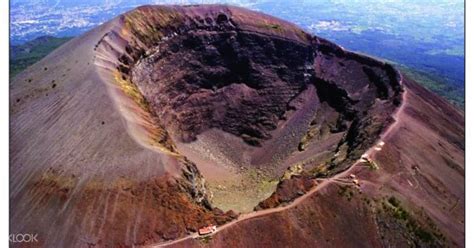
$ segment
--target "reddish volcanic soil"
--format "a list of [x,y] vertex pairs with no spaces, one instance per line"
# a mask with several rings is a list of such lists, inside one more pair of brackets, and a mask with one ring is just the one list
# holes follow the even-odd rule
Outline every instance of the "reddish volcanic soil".
[[[291,23],[260,13],[241,8],[218,5],[195,5],[191,6],[143,6],[122,15],[69,42],[16,77],[10,85],[11,106],[10,181],[10,233],[38,233],[40,247],[130,247],[134,246],[219,247],[442,247],[464,246],[464,115],[450,104],[400,74],[390,64],[348,51],[324,39],[309,35]],[[218,225],[217,233],[200,238],[196,230],[210,224]]]

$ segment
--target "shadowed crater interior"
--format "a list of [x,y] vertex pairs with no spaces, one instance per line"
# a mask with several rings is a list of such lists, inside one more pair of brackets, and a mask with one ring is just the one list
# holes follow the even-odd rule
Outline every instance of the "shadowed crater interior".
[[290,102],[311,84],[315,82],[314,59],[314,49],[309,45],[257,33],[230,31],[206,31],[196,30],[169,39],[161,44],[155,53],[143,60],[133,71],[133,80],[142,91],[165,126],[170,127],[171,131],[183,141],[193,141],[196,135],[210,128],[217,128],[243,138],[248,144],[259,146],[262,140],[268,140],[271,136],[270,132],[277,128],[278,121],[282,119],[285,112],[292,108]]

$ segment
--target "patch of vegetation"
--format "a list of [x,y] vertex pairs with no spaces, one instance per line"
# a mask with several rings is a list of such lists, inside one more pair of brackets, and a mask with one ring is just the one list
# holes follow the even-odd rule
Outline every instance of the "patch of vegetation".
[[311,140],[320,132],[319,128],[315,125],[312,123],[316,121],[314,119],[307,132],[303,137],[300,142],[298,146],[298,150],[300,151],[304,151]]
[[323,161],[315,160],[317,161],[312,162],[312,164],[319,164],[309,169],[308,173],[316,178],[327,177],[329,172],[329,169],[332,165],[332,155],[330,152],[331,156],[330,158],[327,158]]
[[127,95],[137,104],[144,110],[150,113],[149,108],[149,104],[147,101],[143,96],[136,85],[134,84],[126,78],[118,71],[117,70],[114,74],[115,81],[125,94]]
[[324,164],[317,166],[311,169],[309,172],[310,175],[314,175],[314,177],[319,178],[323,177],[327,177],[328,173],[328,170],[326,165]]
[[407,220],[409,217],[409,215],[407,211],[400,206],[400,201],[394,197],[393,196],[389,198],[388,201],[394,208],[391,210],[393,211],[392,213],[395,218],[401,220]]
[[258,169],[247,169],[245,173],[251,181],[253,185],[252,187],[257,191],[255,192],[259,192],[266,195],[269,194],[274,191],[276,187],[280,181],[274,178],[268,176],[267,173]]
[[196,238],[203,244],[209,244],[212,239],[212,236],[210,235],[206,235],[208,236],[203,236]]
[[[63,44],[73,38],[70,37],[60,38],[49,36],[44,36],[35,39],[24,44],[20,45],[14,45],[10,47],[10,78],[12,78],[25,69],[31,65],[37,62],[46,56],[54,50]],[[48,68],[44,68],[45,72]]]
[[428,230],[423,227],[409,212],[402,207],[400,200],[392,196],[387,200],[389,204],[382,203],[383,208],[385,211],[389,211],[394,218],[404,223],[408,231],[412,233],[415,236],[422,241],[426,243],[432,244],[438,240],[444,240],[445,238],[431,221],[429,221],[429,226],[434,230]]
[[279,182],[279,180],[265,180],[263,181],[262,181],[258,189],[258,191],[263,192],[273,192],[278,184]]
[[273,25],[269,25],[269,27],[276,30],[280,30],[281,28],[281,26],[277,24],[271,24]]
[[266,23],[264,24],[260,24],[260,26],[266,29],[271,30],[279,31],[283,31],[282,27],[278,24],[270,24]]
[[152,124],[148,130],[150,137],[149,144],[162,151],[168,154],[177,155],[175,151],[176,149],[174,144],[170,138],[168,132],[163,128],[159,122],[150,117],[152,114],[149,103],[141,93],[136,85],[129,80],[130,79],[124,76],[127,76],[119,71],[120,68],[117,68],[117,70],[113,73],[116,85],[133,101],[146,113],[150,113],[150,116],[143,115],[143,117],[148,119]]
[[344,186],[340,186],[339,190],[338,191],[338,195],[342,197],[345,197],[348,201],[352,201],[351,200],[354,195],[354,192],[352,190],[350,186],[346,185]]
[[372,207],[372,199],[365,197],[363,197],[362,200],[368,207]]
[[375,162],[371,162],[370,164],[369,162],[369,166],[370,170],[378,170],[379,168],[377,164]]
[[[139,9],[126,14],[125,17],[125,28],[122,29],[122,32],[130,32],[137,36],[140,41],[146,44],[150,45],[154,44],[162,39],[167,34],[159,27],[175,26],[175,24],[181,22],[184,17],[180,14],[174,11],[168,9],[160,8],[156,8],[151,10],[153,13],[148,12],[145,8],[143,9]],[[151,16],[155,16],[158,18],[146,18]]]
[[389,203],[395,207],[399,207],[400,203],[400,201],[393,196],[391,196],[388,200]]
[[294,164],[294,165],[289,167],[285,172],[283,176],[282,176],[280,180],[290,179],[293,175],[299,175],[304,172],[303,167],[303,165],[301,164]]
[[371,161],[367,161],[369,162],[367,163],[370,170],[378,170],[379,168],[378,164],[374,161],[373,160],[369,160]]
[[465,104],[464,91],[458,87],[453,86],[452,84],[448,83],[449,80],[437,75],[433,73],[428,73],[405,66],[401,65],[396,66],[406,75],[410,78],[414,80],[433,92],[441,96],[446,99],[453,104],[463,110]]

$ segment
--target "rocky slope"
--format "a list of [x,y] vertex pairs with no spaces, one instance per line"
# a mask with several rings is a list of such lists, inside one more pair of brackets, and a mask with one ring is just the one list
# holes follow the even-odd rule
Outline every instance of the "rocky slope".
[[[403,105],[396,116],[397,121],[380,139],[385,142],[381,150],[377,151],[376,146],[367,152],[371,162],[377,164],[377,169],[371,168],[364,162],[359,161],[339,178],[329,181],[324,185],[316,186],[316,190],[298,204],[290,208],[256,217],[243,220],[218,232],[206,241],[207,247],[299,247],[303,246],[316,247],[464,247],[465,232],[464,227],[465,214],[464,161],[464,121],[462,113],[443,99],[428,91],[409,79],[404,79],[405,96]],[[203,240],[188,239],[168,247],[202,247]],[[352,182],[351,174],[356,175],[361,187],[356,187]]]
[[[307,198],[294,207],[259,217],[236,222],[213,236],[210,244],[218,247],[231,244],[244,247],[317,245],[350,246],[425,245],[462,244],[463,225],[447,220],[448,216],[464,217],[464,187],[458,183],[464,178],[463,155],[463,117],[454,108],[412,82],[405,79],[389,64],[347,51],[321,38],[309,35],[294,25],[270,16],[240,8],[218,5],[192,6],[143,6],[122,15],[71,41],[14,79],[11,85],[11,228],[13,232],[38,232],[42,246],[126,246],[155,244],[185,236],[208,224],[221,225],[237,217],[233,210],[239,212],[282,207],[303,195]],[[349,178],[342,182],[331,178],[348,169],[357,173],[363,183],[357,194]],[[366,152],[379,169],[373,171],[364,163],[352,166]],[[406,183],[404,173],[408,173],[424,184],[412,189],[414,182]],[[187,239],[176,246],[200,246],[200,241]],[[382,151],[372,152],[380,138],[386,143]],[[419,148],[432,144],[433,151]],[[448,129],[446,119],[455,121]],[[320,191],[318,182],[327,181]],[[439,202],[450,202],[443,209]],[[429,191],[425,199],[418,196]],[[424,132],[414,132],[424,126]]]

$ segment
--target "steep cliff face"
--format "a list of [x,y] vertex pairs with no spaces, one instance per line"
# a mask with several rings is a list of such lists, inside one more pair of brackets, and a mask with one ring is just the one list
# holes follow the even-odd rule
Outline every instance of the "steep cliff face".
[[228,25],[208,30],[191,30],[160,43],[156,52],[141,60],[138,66],[132,69],[132,79],[152,103],[153,109],[159,113],[160,118],[176,137],[182,141],[189,142],[196,139],[196,135],[213,127],[240,137],[250,145],[260,146],[262,141],[271,139],[271,131],[276,129],[278,122],[291,107],[289,103],[306,89],[314,77],[313,62],[313,50],[310,46],[262,34],[240,31],[233,28],[228,21]]
[[[444,212],[429,203],[414,203],[401,186],[382,179],[394,174],[384,159],[377,160],[370,150],[392,129],[397,108],[408,112],[403,95],[422,92],[414,82],[406,89],[402,76],[389,64],[350,52],[326,40],[309,35],[294,25],[270,16],[240,8],[218,5],[192,6],[143,6],[124,14],[72,41],[14,79],[11,89],[11,101],[11,227],[14,232],[39,232],[42,246],[126,246],[156,244],[195,233],[198,228],[210,224],[224,225],[238,216],[234,213],[265,209],[263,217],[237,220],[218,233],[211,245],[220,246],[229,241],[237,246],[276,246],[295,243],[321,245],[322,237],[313,238],[319,230],[327,241],[348,232],[349,225],[360,222],[358,232],[338,240],[333,246],[346,244],[366,234],[374,235],[369,244],[382,245],[386,236],[389,244],[398,237],[389,233],[383,222],[400,228],[398,234],[415,244],[441,244],[441,233],[449,233],[448,238],[458,244],[460,240],[442,225],[440,232],[436,226],[446,220]],[[352,165],[366,152],[382,169],[367,175],[367,193],[373,204],[364,205],[364,196],[346,204],[340,196],[353,195],[334,178],[360,167]],[[402,212],[402,207],[412,210],[423,206],[430,221],[413,217],[406,226],[391,214]],[[442,137],[440,142],[461,144],[461,115],[454,113],[458,122],[449,137]],[[444,157],[444,162],[461,172],[462,157]],[[431,243],[418,236],[426,225],[437,239]],[[452,184],[448,191],[459,198],[464,189]],[[442,105],[436,116],[443,118],[449,106]],[[430,96],[411,106],[415,109],[436,96]],[[348,221],[330,223],[335,214]],[[319,223],[299,220],[299,215],[309,219],[322,219]],[[250,232],[261,225],[266,225],[251,238]],[[200,245],[187,238],[181,245]],[[331,212],[332,204],[340,205],[339,213]],[[440,131],[444,125],[432,124],[431,129]],[[390,188],[374,194],[375,186]],[[415,123],[433,122],[429,116]],[[393,193],[402,202],[388,200]],[[420,156],[418,163],[426,163],[427,156]],[[376,215],[384,207],[392,212]],[[291,232],[278,226],[292,225]],[[303,207],[289,208],[295,201]],[[435,176],[430,182],[444,181]],[[452,150],[459,152],[464,148],[457,146]],[[464,209],[454,208],[459,216]],[[322,195],[314,192],[323,187]],[[419,142],[432,142],[428,138]]]
[[[385,125],[390,122],[390,115],[400,102],[399,74],[389,65],[370,58],[354,54],[320,38],[312,37],[292,25],[262,14],[255,19],[243,18],[255,14],[243,9],[213,6],[208,7],[168,8],[144,7],[126,15],[124,19],[139,41],[128,42],[126,54],[122,55],[123,64],[119,65],[120,70],[141,92],[158,118],[176,140],[187,143],[196,140],[196,136],[210,129],[217,129],[241,138],[250,146],[261,147],[263,151],[276,152],[284,149],[267,144],[278,142],[286,143],[283,160],[290,156],[295,149],[293,142],[283,135],[288,128],[294,130],[293,136],[300,141],[305,137],[303,147],[309,143],[322,142],[336,132],[343,136],[334,152],[339,154],[331,163],[332,168],[346,159],[349,163],[359,157],[364,149],[372,144]],[[258,166],[277,161],[269,158],[264,159],[252,158],[250,164]],[[314,134],[305,136],[309,125],[318,130]],[[304,114],[314,116],[299,116],[293,113],[306,107]],[[160,19],[149,18],[161,15],[166,16],[166,24]],[[261,154],[251,147],[253,152],[250,156],[255,157]]]

